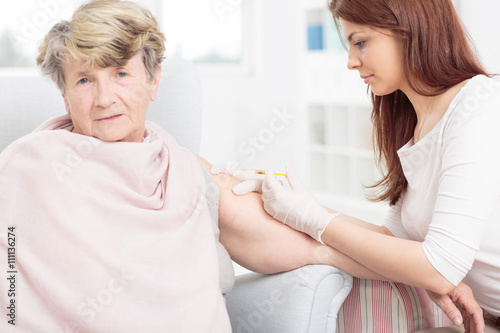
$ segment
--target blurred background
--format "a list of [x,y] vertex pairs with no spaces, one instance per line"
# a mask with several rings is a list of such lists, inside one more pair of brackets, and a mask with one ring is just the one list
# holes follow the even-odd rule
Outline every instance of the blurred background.
[[[348,71],[346,65],[347,54],[340,44],[333,21],[326,8],[326,0],[139,0],[138,2],[149,8],[158,19],[167,37],[167,56],[187,58],[196,64],[203,84],[204,106],[202,145],[200,154],[214,164],[232,161],[243,168],[262,169],[271,164],[281,173],[287,163],[293,164],[298,175],[323,203],[351,215],[376,223],[381,223],[388,205],[369,203],[364,196],[363,184],[369,184],[378,177],[371,146],[371,132],[370,109],[366,87],[357,73]],[[83,1],[55,0],[25,0],[0,3],[0,75],[34,76],[40,74],[35,66],[36,51],[40,40],[56,21],[70,18],[71,14]],[[488,71],[500,73],[500,45],[498,41],[500,2],[496,0],[455,0],[454,4],[473,39]]]

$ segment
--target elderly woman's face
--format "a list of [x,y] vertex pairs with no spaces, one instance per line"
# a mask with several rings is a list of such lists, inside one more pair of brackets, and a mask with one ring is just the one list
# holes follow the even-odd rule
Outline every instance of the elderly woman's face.
[[74,133],[95,137],[105,141],[143,142],[145,117],[150,102],[156,98],[160,72],[154,80],[149,80],[142,59],[142,54],[138,54],[129,60],[124,67],[111,67],[104,68],[87,66],[82,62],[63,62],[63,69],[65,80],[65,92],[63,96],[67,112],[71,115],[74,126]]

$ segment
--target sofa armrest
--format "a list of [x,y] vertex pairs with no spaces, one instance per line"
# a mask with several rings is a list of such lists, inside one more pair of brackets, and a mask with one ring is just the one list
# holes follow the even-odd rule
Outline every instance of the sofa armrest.
[[300,333],[305,332],[335,332],[336,326],[337,313],[352,287],[352,276],[332,266],[320,265],[310,265],[288,272],[270,275],[263,275],[255,273],[249,273],[237,277],[234,288],[226,297],[226,303],[232,327],[234,333],[265,333],[288,332]]

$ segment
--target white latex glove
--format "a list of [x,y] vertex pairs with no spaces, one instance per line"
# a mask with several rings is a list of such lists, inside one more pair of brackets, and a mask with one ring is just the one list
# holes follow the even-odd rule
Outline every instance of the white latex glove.
[[266,174],[262,186],[262,195],[265,211],[274,218],[299,231],[306,233],[318,241],[322,243],[321,236],[327,226],[333,218],[343,218],[340,213],[331,214],[320,203],[316,201],[312,195],[302,184],[295,174],[293,169],[289,164],[286,168],[287,176],[291,189],[285,187],[275,179],[274,173],[271,167],[266,170]]
[[262,193],[262,185],[264,178],[262,175],[248,173],[248,171],[236,168],[234,163],[228,163],[224,165],[214,165],[211,169],[212,174],[217,174],[224,173],[229,175],[241,182],[234,186],[232,190],[234,194],[239,195],[243,195],[251,192],[255,192]]

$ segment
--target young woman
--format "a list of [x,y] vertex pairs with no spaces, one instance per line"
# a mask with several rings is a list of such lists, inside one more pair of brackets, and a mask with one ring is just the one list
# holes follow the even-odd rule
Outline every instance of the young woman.
[[[359,278],[396,281],[428,290],[434,301],[459,325],[464,322],[466,331],[482,332],[484,328],[483,314],[479,306],[495,321],[500,317],[500,244],[497,239],[500,232],[500,130],[500,81],[488,76],[475,56],[468,38],[450,0],[409,1],[404,0],[332,0],[329,6],[348,44],[348,69],[359,71],[361,79],[370,87],[373,104],[374,144],[386,173],[376,185],[378,201],[389,201],[391,207],[384,226],[378,227],[321,206],[300,183],[291,169],[287,170],[291,189],[283,187],[272,175],[270,167],[261,187],[265,210],[273,217],[346,255],[339,259],[338,266]],[[492,321],[486,320],[487,331],[500,332]],[[240,195],[249,184],[242,183],[232,190]],[[462,318],[451,302],[456,302],[461,306]],[[344,306],[344,316],[349,316]]]

